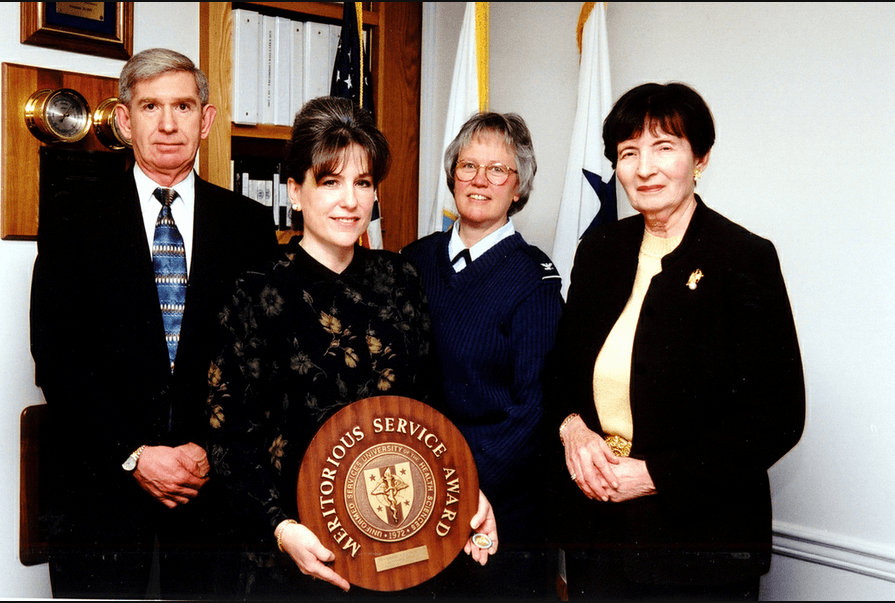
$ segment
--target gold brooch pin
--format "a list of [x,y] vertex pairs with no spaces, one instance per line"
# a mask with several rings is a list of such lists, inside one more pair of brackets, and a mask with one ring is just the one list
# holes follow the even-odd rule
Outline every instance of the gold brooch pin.
[[687,283],[687,287],[692,290],[696,289],[698,283],[704,275],[700,269],[697,269],[691,274]]

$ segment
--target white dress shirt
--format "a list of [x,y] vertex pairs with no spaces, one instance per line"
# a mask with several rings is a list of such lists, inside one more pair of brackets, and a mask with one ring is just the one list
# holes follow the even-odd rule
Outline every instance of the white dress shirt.
[[[193,238],[194,210],[195,206],[195,172],[191,170],[186,178],[172,187],[179,194],[171,204],[172,216],[184,242],[188,275],[190,269]],[[156,221],[161,210],[161,204],[155,197],[153,193],[160,185],[151,180],[135,163],[134,170],[134,175],[137,191],[140,201],[144,225],[148,243],[151,250],[154,238]]]
[[[515,229],[511,218],[508,218],[508,222],[503,226],[491,233],[469,248],[470,261],[474,261],[503,239],[507,238],[515,234]],[[452,232],[448,247],[449,258],[453,261],[457,256],[461,252],[466,248],[459,235],[459,231],[462,226],[462,218],[456,221],[452,228]],[[467,264],[465,258],[460,258],[452,265],[456,273],[465,268]]]

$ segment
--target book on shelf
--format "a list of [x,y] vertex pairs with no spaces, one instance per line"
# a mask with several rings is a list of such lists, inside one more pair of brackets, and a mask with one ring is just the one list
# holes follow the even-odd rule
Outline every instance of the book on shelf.
[[233,190],[242,194],[270,208],[272,217],[278,228],[284,230],[290,228],[290,214],[291,204],[288,198],[288,190],[286,180],[281,177],[282,165],[280,161],[275,159],[255,157],[242,157],[233,159],[233,171],[234,177]]
[[240,124],[267,124],[291,126],[295,115],[309,99],[329,95],[333,66],[342,26],[308,21],[297,21],[282,17],[263,15],[247,9],[233,9],[233,122]]
[[261,24],[262,54],[260,64],[260,84],[258,90],[260,96],[259,101],[259,123],[268,124],[275,124],[274,115],[276,53],[277,36],[276,17],[268,15],[261,15]]
[[233,64],[232,121],[241,124],[259,124],[258,102],[259,98],[259,65],[261,60],[260,13],[241,9],[233,9]]
[[274,102],[273,113],[274,123],[281,125],[291,125],[293,120],[292,105],[292,86],[291,82],[294,38],[292,20],[282,17],[276,17],[275,51],[274,55],[273,98]]

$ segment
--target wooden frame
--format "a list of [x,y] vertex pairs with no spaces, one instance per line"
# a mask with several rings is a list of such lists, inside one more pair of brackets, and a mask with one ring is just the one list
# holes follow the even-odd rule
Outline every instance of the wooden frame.
[[45,532],[41,529],[40,518],[44,509],[46,484],[41,483],[40,474],[41,450],[39,444],[42,439],[47,416],[47,408],[45,404],[26,407],[21,414],[20,500],[20,525],[19,556],[22,564],[27,566],[47,563],[49,546]]
[[[128,60],[133,50],[133,2],[101,3],[21,2],[21,12],[20,39],[21,43],[92,55]],[[85,12],[84,7],[96,9],[93,13]]]

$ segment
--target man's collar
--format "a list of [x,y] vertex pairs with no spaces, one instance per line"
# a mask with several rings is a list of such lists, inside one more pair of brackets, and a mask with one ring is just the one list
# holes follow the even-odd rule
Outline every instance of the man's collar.
[[[136,164],[134,164],[134,178],[140,198],[144,198],[158,187],[162,186],[154,181]],[[191,169],[185,178],[172,186],[162,188],[172,188],[180,194],[181,198],[188,199],[192,199],[195,182],[195,171]],[[189,197],[186,196],[188,191]]]

